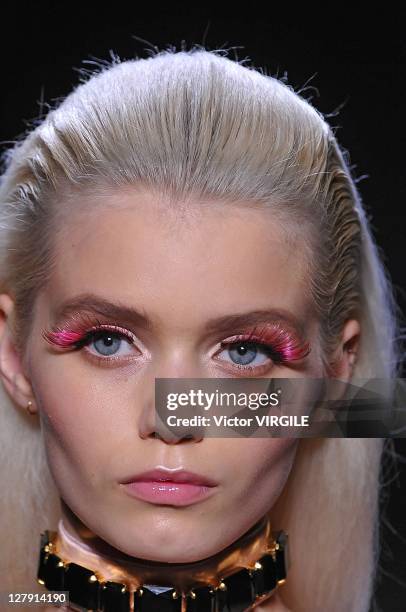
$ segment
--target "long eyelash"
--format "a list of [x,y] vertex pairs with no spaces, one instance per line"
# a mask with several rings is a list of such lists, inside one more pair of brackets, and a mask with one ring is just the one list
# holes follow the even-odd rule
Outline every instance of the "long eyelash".
[[85,345],[99,332],[110,332],[120,336],[124,336],[129,342],[134,342],[133,338],[118,324],[114,323],[103,323],[97,319],[86,320],[86,316],[80,315],[80,322],[74,322],[71,328],[69,323],[62,327],[56,327],[49,330],[44,329],[41,334],[44,339],[52,345],[63,349],[80,348]]
[[236,336],[230,341],[226,341],[220,344],[224,347],[240,342],[260,344],[267,349],[268,356],[280,363],[287,363],[302,359],[310,353],[310,344],[307,342],[301,342],[292,335],[277,322],[271,326],[265,325],[258,333],[257,328],[246,334],[241,334]]
[[[309,343],[300,341],[279,323],[275,323],[271,325],[265,325],[258,331],[256,327],[250,333],[244,333],[234,336],[232,340],[222,342],[220,346],[225,347],[241,342],[261,345],[273,361],[280,363],[287,363],[302,359],[310,353],[311,349]],[[60,327],[55,327],[50,330],[43,329],[41,335],[48,343],[61,349],[80,348],[87,344],[97,332],[108,331],[124,337],[133,344],[134,340],[118,323],[102,323],[100,320],[80,312],[76,317],[72,317],[71,321]]]

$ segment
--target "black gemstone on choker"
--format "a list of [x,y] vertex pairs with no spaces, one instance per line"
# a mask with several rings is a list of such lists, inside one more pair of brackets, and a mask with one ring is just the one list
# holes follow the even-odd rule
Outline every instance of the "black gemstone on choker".
[[[134,598],[134,612],[207,612],[243,612],[248,608],[266,599],[278,585],[285,581],[288,568],[287,554],[288,536],[283,530],[276,533],[274,548],[257,560],[254,567],[244,568],[220,580],[216,587],[210,585],[193,588],[184,596],[175,589],[169,589],[156,595],[147,585],[140,587],[132,594],[126,584],[102,579],[94,574],[90,569],[72,562],[68,562],[56,555],[54,549],[55,531],[47,530],[41,534],[37,581],[51,591],[69,591],[69,602],[78,610],[100,612],[130,612],[132,597]],[[184,602],[182,609],[182,598]]]

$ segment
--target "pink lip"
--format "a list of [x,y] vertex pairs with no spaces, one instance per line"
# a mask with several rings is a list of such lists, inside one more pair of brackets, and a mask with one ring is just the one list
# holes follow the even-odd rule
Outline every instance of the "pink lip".
[[128,494],[139,499],[156,504],[162,504],[180,506],[188,505],[199,501],[213,493],[217,484],[212,480],[197,474],[183,470],[173,471],[157,469],[153,469],[131,477],[121,483]]

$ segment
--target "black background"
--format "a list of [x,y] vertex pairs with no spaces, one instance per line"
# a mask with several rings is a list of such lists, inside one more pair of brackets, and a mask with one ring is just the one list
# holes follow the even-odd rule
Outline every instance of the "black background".
[[[19,2],[3,16],[0,40],[1,58],[1,107],[0,138],[3,149],[26,129],[27,122],[39,116],[42,102],[52,104],[57,98],[67,95],[79,80],[77,69],[93,67],[86,62],[96,58],[109,60],[111,49],[122,59],[147,56],[152,44],[164,49],[168,45],[190,48],[193,43],[205,44],[208,49],[236,47],[237,59],[249,58],[248,64],[264,68],[273,76],[287,76],[289,84],[296,89],[307,87],[303,93],[323,114],[332,114],[326,119],[337,128],[336,134],[341,146],[349,151],[352,170],[365,205],[371,217],[374,234],[395,287],[399,303],[404,313],[406,302],[404,267],[406,230],[405,213],[406,182],[405,178],[406,38],[403,15],[399,13],[370,15],[365,12],[359,16],[340,5],[331,6],[331,14],[307,11],[299,15],[293,7],[260,9],[253,3],[240,11],[235,8],[180,8],[176,5],[142,7],[137,3],[95,3],[71,4],[59,2]],[[387,520],[382,528],[383,543],[381,557],[382,577],[378,585],[377,598],[382,612],[406,612],[406,483],[404,463],[400,460],[397,471],[387,472],[386,503]],[[396,450],[406,457],[406,440],[396,440]]]

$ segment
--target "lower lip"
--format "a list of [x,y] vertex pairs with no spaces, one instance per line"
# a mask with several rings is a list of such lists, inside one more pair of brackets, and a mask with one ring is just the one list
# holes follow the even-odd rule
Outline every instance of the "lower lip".
[[200,485],[189,483],[183,483],[168,481],[137,481],[122,485],[128,493],[130,495],[142,500],[157,504],[164,504],[178,506],[190,505],[206,498],[214,492],[215,487]]

